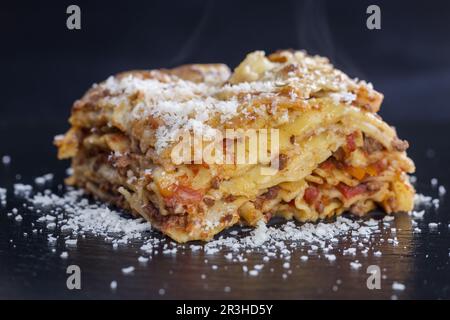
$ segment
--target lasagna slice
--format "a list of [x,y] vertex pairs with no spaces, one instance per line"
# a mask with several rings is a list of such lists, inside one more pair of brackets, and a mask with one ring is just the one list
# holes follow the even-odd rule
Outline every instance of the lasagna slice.
[[[300,51],[279,51],[267,56],[258,50],[249,54],[233,73],[223,64],[188,65],[170,69],[124,72],[93,86],[82,98],[74,103],[70,120],[71,128],[66,134],[55,139],[60,159],[71,158],[73,173],[66,183],[82,188],[94,196],[145,218],[155,227],[178,242],[194,240],[209,240],[222,230],[236,224],[256,225],[277,216],[304,221],[315,221],[332,217],[348,211],[361,217],[378,206],[388,213],[412,210],[415,191],[408,181],[407,173],[415,172],[414,164],[405,153],[409,143],[398,138],[395,129],[387,124],[377,115],[383,96],[365,82],[354,80],[332,66],[326,58],[308,55]],[[258,136],[256,146],[258,158],[252,158],[253,146],[249,138],[252,132],[266,132],[267,144],[260,144],[264,139]],[[212,141],[216,141],[212,155],[219,156],[207,162],[203,155]],[[193,143],[184,145],[182,162],[177,156],[183,137]],[[239,161],[237,150],[243,150],[245,161]],[[235,131],[251,133],[247,135],[226,135]]]

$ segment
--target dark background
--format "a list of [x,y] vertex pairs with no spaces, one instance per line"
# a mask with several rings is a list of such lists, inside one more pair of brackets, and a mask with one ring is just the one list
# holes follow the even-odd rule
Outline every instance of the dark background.
[[[333,63],[350,75],[369,81],[386,96],[381,115],[390,123],[426,121],[433,122],[450,122],[450,109],[447,102],[450,89],[450,1],[316,1],[191,1],[9,1],[0,5],[1,77],[0,125],[8,125],[18,129],[23,123],[38,123],[54,129],[55,133],[65,130],[67,118],[73,101],[81,96],[90,85],[120,71],[174,66],[180,64],[196,62],[225,62],[234,68],[248,52],[258,49],[270,52],[280,48],[302,49],[329,57]],[[366,7],[371,4],[380,5],[382,13],[382,30],[368,30],[366,26]],[[68,30],[66,26],[66,7],[74,3],[81,7],[82,30]]]

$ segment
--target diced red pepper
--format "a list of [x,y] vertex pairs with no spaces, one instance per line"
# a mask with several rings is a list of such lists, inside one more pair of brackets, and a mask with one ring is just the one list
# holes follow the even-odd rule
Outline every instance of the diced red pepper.
[[360,184],[354,187],[351,187],[346,185],[342,183],[339,183],[337,186],[338,189],[343,195],[346,199],[349,199],[355,196],[363,193],[367,191],[367,186],[364,184]]
[[313,186],[311,186],[307,188],[304,193],[304,197],[303,197],[305,201],[306,202],[310,205],[312,205],[316,200],[319,195],[319,189]]
[[197,190],[195,190],[186,186],[180,185],[174,185],[173,187],[173,191],[172,195],[166,198],[167,203],[172,205],[181,204],[186,205],[199,203],[203,198],[203,193]]
[[320,168],[326,170],[331,170],[335,168],[335,166],[332,160],[327,160],[325,161],[319,165]]

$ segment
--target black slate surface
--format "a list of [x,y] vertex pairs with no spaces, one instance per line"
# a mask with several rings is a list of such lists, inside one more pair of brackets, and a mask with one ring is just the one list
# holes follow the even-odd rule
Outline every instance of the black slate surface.
[[[411,218],[406,214],[397,214],[393,225],[397,228],[398,246],[379,241],[373,246],[382,252],[382,257],[356,255],[356,257],[338,254],[334,263],[311,254],[307,262],[300,262],[299,255],[304,253],[294,252],[291,261],[292,274],[283,280],[283,260],[277,259],[269,261],[257,277],[250,277],[242,271],[242,263],[234,263],[224,258],[224,253],[206,256],[203,252],[192,253],[179,251],[176,255],[156,255],[145,265],[139,264],[137,258],[140,254],[140,241],[114,249],[102,239],[89,236],[79,240],[76,248],[66,249],[62,242],[50,247],[45,232],[33,236],[31,224],[40,214],[22,207],[23,201],[13,196],[12,185],[17,182],[33,184],[35,177],[50,172],[56,174],[51,188],[55,189],[62,183],[68,163],[55,160],[55,151],[51,144],[52,137],[64,130],[65,124],[42,122],[37,119],[34,123],[0,122],[0,155],[10,154],[12,162],[6,166],[0,163],[0,187],[8,187],[8,205],[0,208],[0,298],[11,298],[116,299],[120,298],[169,299],[344,299],[410,299],[414,298],[441,299],[450,299],[450,227],[450,207],[447,195],[440,198],[440,208],[428,209],[423,220],[418,221],[421,233],[412,233]],[[408,154],[416,161],[418,181],[416,185],[418,192],[438,198],[438,190],[430,185],[430,178],[437,178],[440,184],[450,190],[450,147],[448,125],[414,124],[398,125],[399,136],[409,139],[411,147]],[[366,284],[366,267],[374,264],[381,266],[383,277],[381,290],[368,290]],[[81,267],[82,290],[68,290],[66,286],[66,267],[73,264]],[[16,206],[24,219],[20,223],[6,215]],[[261,263],[261,254],[249,254],[248,266]],[[404,291],[394,291],[391,286],[394,280],[407,286]],[[122,275],[121,268],[132,265],[136,267],[134,274]],[[358,259],[363,267],[358,270],[352,270],[348,263]],[[386,229],[376,237],[388,239],[390,230]],[[428,222],[440,223],[436,230],[429,230]],[[60,259],[60,252],[68,250],[69,259]],[[115,279],[119,285],[115,291],[111,290],[110,284]],[[212,269],[211,265],[218,265],[217,271]],[[201,279],[202,274],[206,274],[206,279]],[[349,247],[345,242],[340,246]],[[227,293],[225,287],[231,288]]]

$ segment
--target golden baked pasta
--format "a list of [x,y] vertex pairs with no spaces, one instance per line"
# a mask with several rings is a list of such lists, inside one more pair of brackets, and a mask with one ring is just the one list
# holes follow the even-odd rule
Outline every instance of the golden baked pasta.
[[[121,73],[93,86],[82,98],[74,103],[70,120],[71,128],[65,135],[54,138],[61,159],[72,158],[73,174],[66,183],[80,187],[96,197],[147,219],[153,226],[177,241],[209,240],[223,229],[239,223],[252,226],[278,216],[301,221],[314,221],[335,216],[347,211],[360,216],[379,206],[388,213],[412,210],[414,191],[406,175],[415,171],[413,162],[405,154],[408,144],[397,137],[395,130],[377,115],[383,96],[364,81],[353,80],[332,66],[326,58],[308,55],[301,51],[279,51],[266,56],[264,52],[258,51],[249,54],[233,73],[223,64],[196,64],[167,69]],[[266,136],[258,135],[256,149],[261,156],[251,161],[238,161],[236,150],[241,150],[248,159],[254,150],[247,135],[230,136],[225,133],[233,131],[266,132]],[[224,161],[207,161],[195,148],[205,151],[212,140],[221,143],[211,154]],[[182,137],[192,137],[183,154],[195,157],[180,161],[179,153]],[[261,144],[263,137],[267,139],[266,144]]]

